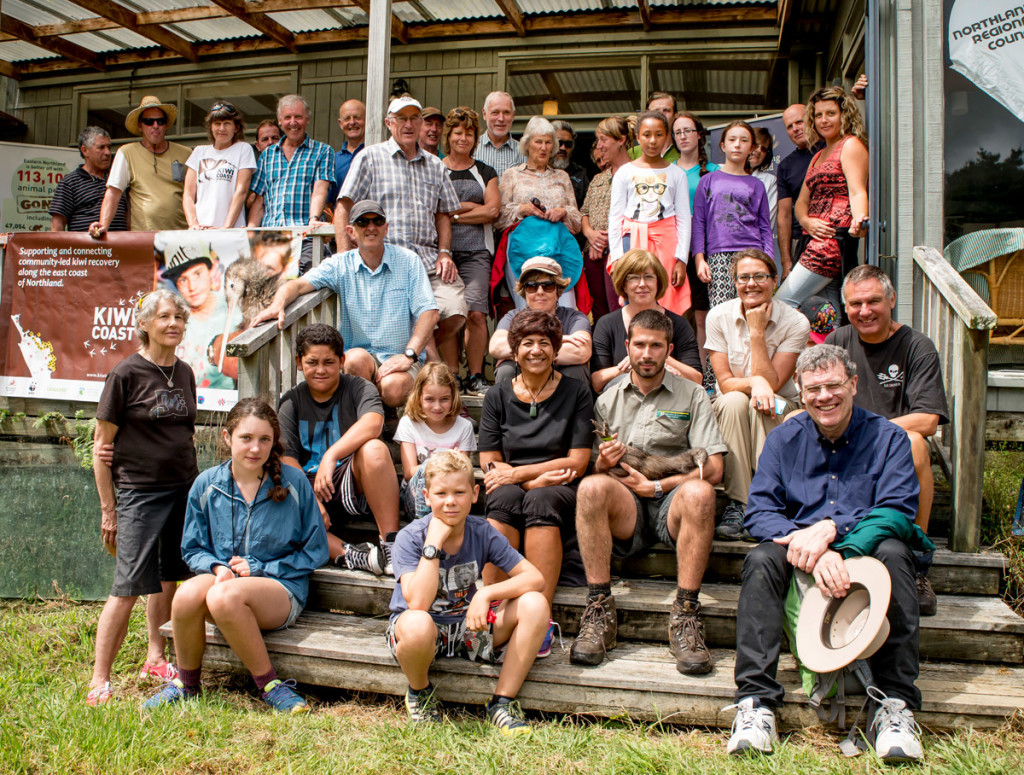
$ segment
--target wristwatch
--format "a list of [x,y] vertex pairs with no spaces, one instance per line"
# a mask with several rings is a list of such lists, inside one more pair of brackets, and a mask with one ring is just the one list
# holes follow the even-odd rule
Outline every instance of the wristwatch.
[[660,480],[654,480],[654,497],[659,498],[663,497],[663,490],[662,485]]
[[459,215],[460,214],[456,213],[452,216],[453,220],[453,221],[458,222],[459,220]]
[[411,348],[412,347],[407,347],[404,352],[404,355],[414,361],[418,360],[418,354],[415,349]]
[[440,551],[438,547],[431,545],[424,545],[421,551],[421,557],[422,557],[428,560],[433,560],[438,558],[440,554]]

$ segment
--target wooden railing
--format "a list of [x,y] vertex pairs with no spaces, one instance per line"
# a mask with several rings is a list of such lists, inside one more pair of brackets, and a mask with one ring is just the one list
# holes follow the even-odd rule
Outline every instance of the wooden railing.
[[950,530],[950,549],[962,552],[978,551],[980,540],[985,435],[989,332],[996,324],[995,314],[952,267],[940,252],[932,247],[914,247],[914,327],[931,338],[938,350],[951,417],[949,425],[941,426],[936,440],[951,485],[952,497],[952,520]]

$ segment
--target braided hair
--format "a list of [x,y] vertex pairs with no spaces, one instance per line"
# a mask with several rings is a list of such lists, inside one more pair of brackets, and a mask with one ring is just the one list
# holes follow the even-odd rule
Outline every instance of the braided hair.
[[[691,112],[687,111],[683,111],[676,114],[675,122],[682,118],[690,119],[698,133],[700,139],[698,145],[698,159],[700,170],[699,177],[705,176],[710,171],[706,168],[709,161],[708,157],[706,145],[709,135],[698,116]],[[676,146],[678,150],[678,142]]]
[[259,398],[246,398],[239,401],[231,410],[226,418],[225,429],[230,436],[243,419],[251,416],[265,421],[271,426],[274,439],[268,459],[264,464],[264,471],[269,474],[273,485],[269,493],[272,500],[279,503],[286,499],[288,491],[283,484],[281,459],[284,453],[284,448],[281,438],[281,429],[277,414],[267,402]]

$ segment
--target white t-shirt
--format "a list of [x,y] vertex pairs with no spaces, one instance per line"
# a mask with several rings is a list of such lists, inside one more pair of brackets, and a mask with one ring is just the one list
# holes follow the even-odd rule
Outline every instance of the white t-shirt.
[[648,169],[631,162],[621,166],[613,177],[608,225],[609,263],[623,256],[623,218],[647,224],[654,223],[675,216],[677,239],[675,258],[685,263],[689,256],[691,221],[689,186],[686,174],[675,163],[659,169]]
[[437,450],[457,449],[463,452],[469,452],[477,449],[477,443],[472,424],[466,417],[458,416],[450,430],[443,434],[437,434],[430,429],[425,422],[414,421],[403,415],[399,422],[393,438],[396,442],[407,442],[415,444],[418,464],[422,464]]
[[[188,167],[196,172],[197,178],[196,209],[199,224],[218,228],[224,225],[235,189],[238,169],[256,169],[255,157],[251,144],[240,141],[223,150],[217,150],[211,145],[200,145],[193,150],[186,163]],[[245,228],[244,207],[232,225],[236,228]]]

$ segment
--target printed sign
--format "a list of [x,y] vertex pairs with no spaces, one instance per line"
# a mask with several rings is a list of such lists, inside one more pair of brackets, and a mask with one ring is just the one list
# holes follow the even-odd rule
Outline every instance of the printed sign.
[[948,43],[952,68],[963,75],[1004,106],[1020,120],[1024,122],[1024,3],[1007,0],[956,0],[950,14]]
[[0,218],[3,232],[26,231],[49,231],[51,220],[48,210],[57,184],[82,162],[78,149],[15,143],[0,143]]

